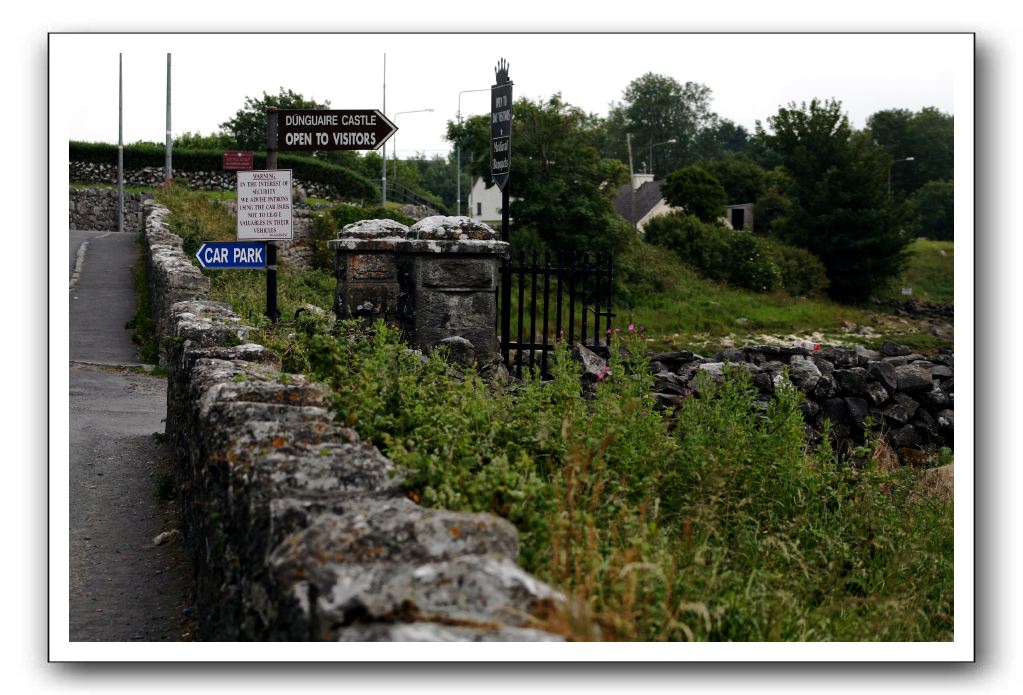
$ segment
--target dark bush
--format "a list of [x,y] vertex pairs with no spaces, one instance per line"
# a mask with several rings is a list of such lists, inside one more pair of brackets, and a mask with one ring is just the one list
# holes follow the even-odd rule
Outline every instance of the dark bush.
[[646,226],[645,233],[648,242],[671,250],[684,262],[692,266],[706,277],[712,280],[755,291],[766,292],[779,288],[783,282],[781,272],[773,261],[763,240],[748,233],[735,231],[721,224],[702,222],[694,216],[676,212],[652,219]]
[[781,287],[788,293],[794,296],[812,296],[824,294],[830,284],[825,267],[819,259],[807,250],[798,247],[790,246],[769,238],[757,237],[766,249],[768,256],[781,273]]
[[326,242],[337,237],[337,233],[347,225],[364,219],[391,219],[409,226],[415,222],[409,217],[397,211],[379,206],[364,207],[350,204],[339,204],[319,214],[314,218],[312,231],[313,245],[313,253],[312,264],[314,268],[329,270],[333,268],[333,252],[327,248]]

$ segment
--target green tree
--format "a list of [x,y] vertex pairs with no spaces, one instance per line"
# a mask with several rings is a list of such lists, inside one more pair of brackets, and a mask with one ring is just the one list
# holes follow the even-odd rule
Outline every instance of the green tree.
[[[602,157],[596,145],[600,120],[564,102],[558,93],[544,101],[518,100],[513,104],[513,119],[510,190],[512,198],[510,215],[517,230],[533,230],[551,249],[582,250],[605,252],[618,250],[624,244],[622,228],[611,201],[619,186],[628,182],[628,172],[622,162]],[[468,118],[462,124],[448,123],[447,140],[461,143],[462,151],[473,153],[468,168],[472,174],[491,182],[489,167],[490,119],[487,115]]]
[[900,227],[886,193],[886,170],[890,157],[867,138],[854,133],[838,101],[813,99],[809,104],[790,104],[768,119],[769,131],[757,122],[757,136],[771,153],[775,154],[792,180],[790,209],[775,225],[775,233],[785,241],[809,250],[824,263],[831,281],[830,294],[838,300],[859,301],[868,298],[874,288],[899,272],[904,264],[910,235]]
[[898,197],[911,194],[930,180],[952,180],[954,176],[954,117],[933,107],[926,107],[915,113],[905,109],[893,109],[876,112],[867,118],[867,130],[871,138],[889,154],[892,160],[913,157],[913,161],[900,163],[892,168],[891,175],[893,193]]
[[661,187],[661,192],[668,205],[685,211],[704,222],[713,222],[722,216],[728,198],[726,192],[717,179],[702,168],[694,166],[681,169],[668,175],[667,179]]
[[647,73],[629,83],[624,91],[621,102],[611,104],[608,117],[602,124],[601,149],[604,155],[628,162],[626,134],[631,134],[635,169],[652,170],[655,175],[663,176],[697,160],[697,137],[702,130],[719,124],[710,107],[711,91],[709,87],[692,81],[683,84],[668,76],[652,73]]
[[266,150],[266,115],[268,106],[280,109],[327,109],[330,105],[329,101],[320,103],[312,99],[306,99],[303,95],[281,87],[278,95],[268,95],[265,91],[261,98],[246,97],[244,106],[231,119],[220,124],[220,128],[233,137],[237,148],[245,150]]
[[919,188],[910,198],[909,202],[917,233],[932,240],[943,240],[950,241],[954,239],[954,186],[952,181],[930,181]]
[[746,129],[730,120],[714,116],[708,125],[698,132],[694,140],[693,153],[695,160],[702,163],[743,154],[748,150],[750,136]]
[[765,192],[769,179],[768,172],[749,158],[736,156],[703,162],[699,165],[718,181],[727,193],[727,204],[737,204],[754,202]]

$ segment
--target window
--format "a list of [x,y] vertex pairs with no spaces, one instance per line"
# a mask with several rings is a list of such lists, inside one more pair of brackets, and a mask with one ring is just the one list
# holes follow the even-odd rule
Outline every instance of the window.
[[477,213],[476,211],[477,216],[481,216],[482,214],[482,204],[481,202],[477,202]]

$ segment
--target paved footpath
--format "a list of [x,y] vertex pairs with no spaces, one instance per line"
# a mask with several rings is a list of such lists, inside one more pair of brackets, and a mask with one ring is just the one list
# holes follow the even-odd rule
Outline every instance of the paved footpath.
[[126,324],[136,313],[131,271],[138,254],[134,234],[96,231],[71,231],[69,247],[70,355],[70,640],[75,641],[159,641],[188,640],[194,636],[194,616],[188,616],[192,577],[178,538],[155,546],[154,537],[175,526],[173,506],[159,501],[156,494],[159,471],[166,470],[163,451],[153,434],[163,432],[166,407],[166,380],[143,371]]

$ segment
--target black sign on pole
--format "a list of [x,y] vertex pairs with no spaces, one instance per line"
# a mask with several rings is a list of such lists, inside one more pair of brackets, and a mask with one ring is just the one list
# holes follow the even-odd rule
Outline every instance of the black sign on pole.
[[[505,242],[509,242],[510,173],[512,117],[512,83],[508,75],[509,63],[502,57],[496,68],[496,84],[492,86],[491,95],[492,112],[491,135],[491,176],[502,192],[502,210],[501,239]],[[509,351],[511,302],[511,285],[510,264],[507,260],[501,264],[501,351],[505,364],[508,364]]]
[[496,84],[491,87],[491,176],[501,190],[505,190],[510,175],[512,116],[512,83],[509,78],[507,62],[502,58],[495,69],[496,75]]
[[279,109],[275,146],[280,150],[292,151],[299,150],[376,150],[397,131],[397,126],[376,109],[349,110],[299,109]]
[[[268,241],[266,245],[266,314],[274,324],[278,323],[280,316],[278,308],[277,271],[277,247],[275,241]],[[267,107],[267,146],[266,169],[271,170],[277,169],[277,136],[279,121],[279,113],[276,107]]]

